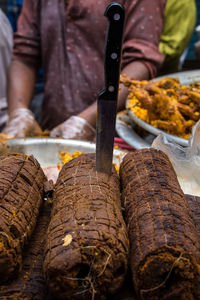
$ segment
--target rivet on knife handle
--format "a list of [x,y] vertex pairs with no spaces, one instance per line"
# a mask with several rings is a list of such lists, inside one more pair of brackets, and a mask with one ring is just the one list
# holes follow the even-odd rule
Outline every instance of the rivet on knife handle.
[[96,167],[97,171],[106,173],[110,176],[112,169],[113,145],[114,143],[115,127],[117,107],[117,103],[120,71],[122,46],[124,26],[125,17],[125,13],[124,9],[122,5],[118,3],[112,3],[106,8],[105,15],[109,19],[109,24],[107,32],[105,47],[105,60],[104,64],[105,74],[105,87],[98,95],[97,110],[97,120],[96,143]]

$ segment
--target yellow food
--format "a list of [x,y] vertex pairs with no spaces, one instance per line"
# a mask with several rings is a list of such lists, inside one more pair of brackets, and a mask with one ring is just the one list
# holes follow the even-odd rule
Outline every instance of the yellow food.
[[70,153],[65,152],[61,151],[60,150],[60,154],[59,158],[61,161],[63,165],[73,159],[77,157],[83,153],[79,151],[77,151],[73,152],[72,154]]
[[123,84],[129,88],[128,105],[127,103],[126,109],[130,109],[137,117],[155,127],[177,136],[188,139],[191,134],[192,127],[200,118],[200,83],[194,83],[188,86],[182,86],[177,78],[166,77],[154,82],[150,81],[139,81],[130,79],[126,75],[122,75],[120,79]]
[[[77,157],[82,154],[83,154],[83,152],[77,151],[73,152],[72,154],[70,153],[65,152],[61,151],[60,150],[60,154],[59,159],[61,160],[62,166],[58,163],[57,168],[60,170],[64,164]],[[117,172],[119,175],[119,165],[115,163],[112,164],[114,165]],[[118,162],[120,165],[120,160],[119,156],[115,157],[118,158],[119,162]],[[115,146],[113,147],[116,149],[119,147]]]

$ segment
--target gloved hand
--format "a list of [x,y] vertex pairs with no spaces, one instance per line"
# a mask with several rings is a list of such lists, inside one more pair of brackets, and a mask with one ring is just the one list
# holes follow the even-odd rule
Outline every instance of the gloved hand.
[[50,136],[53,137],[62,137],[68,139],[86,140],[91,141],[94,139],[95,135],[95,130],[85,119],[75,116],[71,116],[70,118],[56,127],[50,132]]
[[3,131],[3,133],[4,133],[12,137],[19,138],[34,136],[40,136],[42,135],[42,131],[40,127],[34,118],[34,116],[32,112],[28,109],[24,108],[18,108],[13,111],[10,115],[7,123]]

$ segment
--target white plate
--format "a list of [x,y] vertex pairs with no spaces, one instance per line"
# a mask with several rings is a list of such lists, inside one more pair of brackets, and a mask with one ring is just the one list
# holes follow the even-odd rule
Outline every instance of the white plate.
[[[138,118],[130,109],[127,109],[128,113],[131,121],[132,121],[150,133],[156,136],[161,133],[167,136],[168,139],[177,143],[183,146],[187,146],[188,144],[188,140],[171,134],[167,133],[166,132],[154,127]],[[181,84],[184,85],[188,85],[194,82],[200,81],[200,70],[193,70],[195,71],[190,71],[180,72],[159,77],[155,78],[154,81],[158,80],[162,78],[169,77],[177,78],[179,79]]]

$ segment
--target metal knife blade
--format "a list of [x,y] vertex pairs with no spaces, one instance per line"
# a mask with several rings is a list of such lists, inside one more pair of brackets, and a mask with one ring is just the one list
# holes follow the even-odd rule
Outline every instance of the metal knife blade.
[[119,82],[121,59],[122,46],[123,36],[125,17],[125,11],[122,5],[118,3],[112,3],[107,6],[104,15],[108,18],[109,24],[106,37],[105,48],[104,68],[105,74],[105,88],[98,94],[97,107],[96,146],[96,171],[101,172],[111,175],[112,169],[113,148],[114,142],[115,128]]

